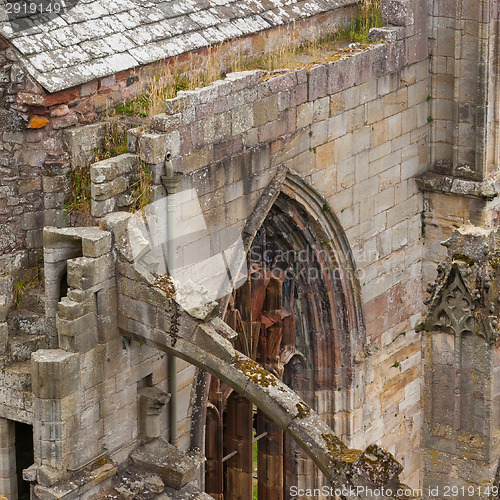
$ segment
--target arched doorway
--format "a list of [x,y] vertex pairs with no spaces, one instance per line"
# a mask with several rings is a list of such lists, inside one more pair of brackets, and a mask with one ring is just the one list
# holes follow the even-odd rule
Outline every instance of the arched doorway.
[[[348,296],[335,249],[334,241],[318,229],[318,224],[300,204],[282,192],[276,199],[251,244],[248,253],[248,281],[233,293],[224,320],[239,334],[235,347],[276,375],[300,395],[331,427],[335,428],[336,401],[339,391],[348,389],[350,364],[344,362],[351,354],[348,339],[350,323]],[[212,377],[209,395],[211,410],[207,418],[206,439],[206,491],[216,498],[247,500],[254,498],[255,481],[259,500],[288,499],[290,487],[317,488],[326,483],[322,474],[304,452],[266,416],[218,380]],[[258,438],[256,454],[253,442]],[[254,476],[257,461],[257,481]]]

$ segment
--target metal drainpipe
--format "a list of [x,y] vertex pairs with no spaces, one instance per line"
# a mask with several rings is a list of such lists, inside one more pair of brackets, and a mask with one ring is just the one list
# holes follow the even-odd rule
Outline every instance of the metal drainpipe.
[[[168,274],[173,277],[175,268],[175,228],[176,192],[183,174],[179,172],[174,172],[170,151],[165,158],[165,175],[160,178],[167,192],[167,252]],[[167,357],[168,367],[169,391],[171,395],[170,404],[170,441],[172,445],[177,446],[177,368],[176,357],[170,353]]]

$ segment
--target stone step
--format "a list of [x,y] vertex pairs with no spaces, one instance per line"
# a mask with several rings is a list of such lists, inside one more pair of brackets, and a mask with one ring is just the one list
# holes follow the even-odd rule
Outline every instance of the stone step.
[[45,316],[36,312],[20,309],[14,309],[8,314],[7,319],[9,337],[13,337],[21,335],[44,335],[46,332],[46,321]]
[[19,309],[37,313],[41,315],[45,315],[45,291],[42,287],[38,286],[36,287],[27,289],[24,293],[20,304]]

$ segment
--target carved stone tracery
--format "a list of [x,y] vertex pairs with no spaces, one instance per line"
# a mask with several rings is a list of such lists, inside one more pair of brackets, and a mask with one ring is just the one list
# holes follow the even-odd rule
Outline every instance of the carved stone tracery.
[[428,300],[429,310],[427,317],[420,325],[420,330],[431,332],[444,332],[456,335],[467,333],[474,333],[487,341],[489,345],[494,345],[498,338],[498,329],[500,277],[498,266],[500,249],[495,248],[496,234],[469,226],[464,226],[453,233],[452,237],[442,244],[449,248],[448,258],[437,267],[438,276],[435,282],[430,284],[428,290],[430,296]]
[[449,276],[447,286],[441,290],[441,296],[431,315],[432,320],[433,330],[437,330],[452,333],[456,335],[466,332],[472,332],[474,327],[474,321],[473,312],[474,306],[472,298],[464,282],[461,277],[458,267],[454,266]]

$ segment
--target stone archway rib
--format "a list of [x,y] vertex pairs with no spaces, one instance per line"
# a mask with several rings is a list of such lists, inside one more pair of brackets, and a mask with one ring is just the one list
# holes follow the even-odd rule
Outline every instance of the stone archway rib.
[[[180,358],[216,376],[258,407],[295,440],[298,444],[313,460],[335,488],[348,488],[344,497],[356,499],[373,498],[372,494],[363,495],[356,488],[399,485],[398,476],[403,468],[391,455],[374,444],[363,451],[350,449],[334,434],[332,430],[295,392],[258,364],[234,349],[231,343],[236,333],[218,317],[213,317],[216,312],[217,303],[206,304],[196,319],[180,308],[153,276],[139,273],[121,255],[118,259],[117,267],[118,275],[118,326],[122,334]],[[140,311],[130,306],[131,301],[139,295],[141,299]]]

